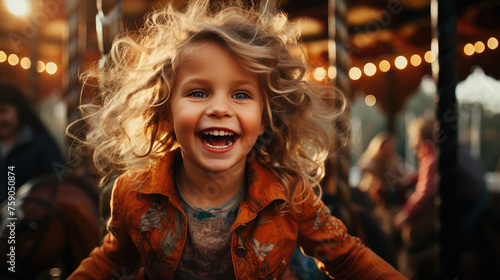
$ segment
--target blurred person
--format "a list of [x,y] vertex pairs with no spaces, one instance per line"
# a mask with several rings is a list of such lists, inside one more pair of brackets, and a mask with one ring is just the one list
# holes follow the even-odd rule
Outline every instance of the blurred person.
[[16,188],[22,185],[31,179],[41,175],[55,173],[53,166],[55,164],[63,164],[63,157],[57,145],[41,121],[30,107],[29,103],[20,90],[10,85],[2,84],[0,86],[0,168],[0,203],[4,201],[7,197],[8,175],[7,171],[9,166],[13,167],[12,171],[15,175],[15,184]]
[[[405,248],[403,260],[399,267],[408,278],[415,279],[428,279],[435,274],[433,270],[436,256],[434,245],[436,233],[434,228],[437,210],[434,199],[438,193],[438,148],[435,140],[436,122],[434,118],[420,117],[408,126],[409,145],[415,152],[418,164],[417,180],[414,191],[409,197],[402,209],[394,218],[394,226],[401,229],[401,237]],[[490,198],[483,172],[479,164],[463,146],[458,148],[458,163],[457,182],[455,199],[458,206],[456,214],[458,218],[459,232],[455,233],[459,236],[460,244],[460,261],[459,274],[466,279],[487,279],[495,269],[494,261],[498,259],[497,253],[488,245],[492,239],[488,235],[483,229],[484,222],[492,226],[492,221],[488,218]]]
[[362,177],[358,187],[359,190],[366,193],[374,202],[373,214],[379,222],[382,229],[389,240],[391,255],[396,256],[401,246],[401,239],[399,235],[399,230],[393,227],[393,218],[400,210],[405,201],[405,195],[412,183],[415,176],[410,176],[410,172],[404,165],[396,151],[396,140],[391,132],[381,132],[374,137],[370,142],[367,148],[358,161],[357,164],[361,171]]
[[369,144],[366,150],[361,156],[357,163],[362,173],[362,178],[359,184],[358,188],[363,191],[367,192],[374,201],[383,205],[388,206],[401,203],[402,199],[403,186],[408,185],[408,173],[396,150],[396,141],[393,135],[388,132],[381,132],[374,137]]

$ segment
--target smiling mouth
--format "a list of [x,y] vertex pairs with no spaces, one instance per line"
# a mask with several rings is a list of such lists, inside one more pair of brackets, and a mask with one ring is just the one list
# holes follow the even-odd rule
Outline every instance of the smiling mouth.
[[206,130],[201,132],[201,136],[200,137],[203,143],[207,146],[211,148],[220,149],[231,147],[240,136],[231,131],[226,130],[214,129],[210,130]]

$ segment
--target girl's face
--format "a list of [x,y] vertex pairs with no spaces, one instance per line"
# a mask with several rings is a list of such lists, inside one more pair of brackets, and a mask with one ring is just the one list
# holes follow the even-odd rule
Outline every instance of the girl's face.
[[171,110],[168,122],[168,132],[175,132],[176,138],[181,147],[184,167],[205,172],[217,172],[229,170],[233,168],[245,168],[246,158],[258,138],[264,131],[265,126],[262,119],[264,103],[258,80],[258,75],[245,69],[237,59],[219,44],[215,42],[207,42],[198,44],[187,62],[181,65],[172,91]]
[[7,140],[17,135],[19,123],[18,115],[16,107],[14,105],[6,103],[0,103],[0,140]]

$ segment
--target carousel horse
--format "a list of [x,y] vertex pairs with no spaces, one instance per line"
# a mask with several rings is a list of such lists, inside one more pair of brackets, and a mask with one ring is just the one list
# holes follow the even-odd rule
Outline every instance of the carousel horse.
[[[65,279],[80,263],[100,241],[99,236],[100,219],[99,212],[99,196],[97,188],[82,178],[70,175],[59,178],[55,176],[49,176],[35,179],[19,187],[15,197],[15,206],[9,209],[6,200],[2,205],[2,226],[0,230],[0,279]],[[8,212],[12,210],[16,210],[12,215]]]

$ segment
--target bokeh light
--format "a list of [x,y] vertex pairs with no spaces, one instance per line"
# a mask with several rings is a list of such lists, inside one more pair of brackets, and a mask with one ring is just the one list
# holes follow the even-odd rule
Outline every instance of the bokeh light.
[[53,62],[50,62],[46,64],[46,71],[47,73],[52,75],[52,74],[56,73],[57,69],[57,65]]
[[319,81],[323,80],[326,76],[326,71],[323,67],[319,67],[315,69],[313,73],[313,76],[315,80]]
[[365,97],[365,104],[370,107],[374,106],[376,104],[376,100],[377,101],[375,96],[370,94]]
[[483,42],[479,41],[475,43],[474,46],[476,53],[480,53],[484,52],[485,48],[485,44]]
[[349,71],[349,76],[352,80],[356,80],[360,79],[360,78],[362,74],[361,70],[359,69],[361,68],[356,67],[352,67]]
[[382,72],[386,72],[390,70],[391,65],[390,65],[389,61],[385,60],[381,60],[379,64],[379,68]]
[[336,67],[330,66],[328,69],[328,77],[331,79],[335,79],[337,76],[337,71]]
[[30,9],[28,1],[24,0],[6,0],[5,2],[9,11],[15,15],[19,16],[23,16],[28,14],[30,10]]
[[45,70],[45,65],[42,61],[38,61],[37,64],[37,72],[41,73],[42,72]]
[[468,56],[470,56],[474,54],[475,50],[474,45],[470,43],[469,43],[464,46],[464,53]]
[[364,69],[364,73],[368,76],[372,76],[376,73],[377,69],[377,67],[372,63],[367,63],[366,65],[365,63]]
[[398,56],[395,60],[395,65],[398,69],[402,69],[407,68],[405,67],[409,64],[408,63],[407,59],[403,56]]
[[25,57],[21,59],[20,63],[21,67],[25,69],[29,69],[31,66],[31,62],[29,58],[27,57]]
[[492,50],[496,49],[498,47],[499,43],[499,41],[494,37],[492,37],[488,39],[487,44],[488,48],[490,48]]
[[419,56],[421,55],[415,54],[411,56],[410,61],[413,66],[415,66],[415,67],[420,65],[422,61],[421,57]]
[[1,51],[0,52],[0,63],[2,63],[6,61],[7,60],[7,56],[5,52]]
[[17,55],[15,54],[10,54],[8,57],[8,63],[13,66],[17,65],[19,63],[19,59]]

